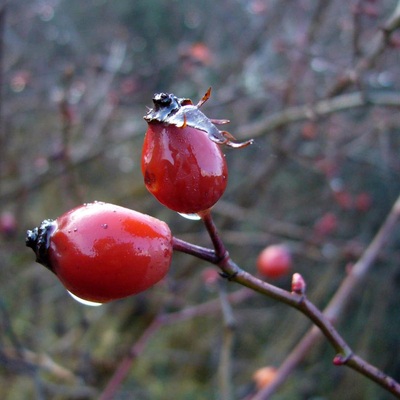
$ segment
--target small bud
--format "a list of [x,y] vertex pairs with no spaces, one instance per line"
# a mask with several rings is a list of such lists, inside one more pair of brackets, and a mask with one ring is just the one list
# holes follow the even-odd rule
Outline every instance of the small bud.
[[339,354],[338,354],[334,357],[333,362],[333,364],[336,366],[341,366],[345,364],[347,360],[343,355]]
[[298,273],[294,273],[292,277],[292,283],[291,288],[292,292],[300,295],[304,295],[306,290],[306,284],[302,276]]

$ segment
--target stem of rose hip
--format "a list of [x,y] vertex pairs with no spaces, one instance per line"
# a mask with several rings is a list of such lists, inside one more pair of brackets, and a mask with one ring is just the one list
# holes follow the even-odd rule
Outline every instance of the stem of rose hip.
[[176,237],[172,237],[173,250],[185,253],[196,257],[209,262],[213,264],[218,264],[218,258],[214,250],[193,244],[185,241]]
[[212,217],[210,208],[200,213],[199,214],[208,232],[213,244],[215,251],[217,257],[222,261],[229,258],[229,254],[225,247],[225,246],[219,234],[216,226]]

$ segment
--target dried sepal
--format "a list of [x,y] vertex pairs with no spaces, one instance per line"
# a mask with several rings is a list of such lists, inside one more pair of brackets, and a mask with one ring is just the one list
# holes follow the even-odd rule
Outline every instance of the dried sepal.
[[220,131],[215,125],[230,123],[228,119],[209,119],[199,108],[210,98],[211,92],[210,87],[205,94],[195,106],[190,99],[184,98],[179,98],[172,94],[162,93],[158,93],[154,95],[153,100],[154,108],[150,108],[144,118],[149,123],[161,123],[170,125],[174,125],[179,128],[183,128],[187,126],[194,128],[207,133],[209,139],[218,144],[223,144],[233,148],[243,148],[253,143],[253,139],[242,142],[236,142],[236,140],[231,134],[226,131]]

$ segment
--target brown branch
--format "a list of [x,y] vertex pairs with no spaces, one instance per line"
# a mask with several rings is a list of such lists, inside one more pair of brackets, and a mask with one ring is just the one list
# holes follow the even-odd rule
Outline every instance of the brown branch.
[[[351,299],[356,287],[364,278],[388,240],[400,217],[400,196],[396,201],[386,220],[372,241],[359,260],[353,267],[349,274],[343,282],[324,311],[324,315],[326,319],[333,321],[337,320],[345,307]],[[275,379],[254,398],[254,400],[267,400],[273,394],[286,379],[290,373],[301,361],[306,355],[312,346],[315,346],[316,341],[322,338],[321,333],[315,326],[306,333],[306,334],[283,363],[278,370]],[[357,356],[353,354],[346,360],[344,360],[344,364],[366,376],[400,398],[400,386],[389,377]]]
[[[364,375],[377,383],[389,392],[400,398],[400,384],[353,353],[351,349],[334,327],[332,322],[337,319],[350,299],[355,288],[362,280],[387,241],[400,216],[400,195],[385,222],[361,258],[354,266],[323,313],[311,302],[307,299],[303,291],[294,290],[289,292],[259,279],[243,270],[232,261],[217,230],[210,212],[205,213],[202,217],[215,249],[216,257],[214,263],[218,265],[227,279],[243,285],[257,292],[282,302],[300,311],[312,321],[315,325],[304,338],[288,358],[291,369],[284,364],[280,375],[279,370],[275,382],[282,383],[288,374],[304,356],[321,333],[326,337],[337,353],[333,360],[335,365],[346,365]],[[188,243],[189,253],[202,259],[205,253],[209,262],[210,260],[209,254],[201,247],[196,255],[197,247]],[[256,400],[266,399],[271,394],[270,390],[274,387],[274,381],[255,397]],[[182,251],[184,242],[180,241],[178,250]],[[281,374],[283,369],[285,375]]]

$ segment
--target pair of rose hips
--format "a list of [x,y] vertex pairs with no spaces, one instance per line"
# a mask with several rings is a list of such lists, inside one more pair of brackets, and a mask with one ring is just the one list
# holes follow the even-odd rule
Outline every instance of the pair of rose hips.
[[[55,220],[44,220],[40,227],[27,232],[26,244],[35,251],[37,261],[55,273],[69,292],[80,299],[97,303],[104,303],[144,291],[162,279],[169,270],[173,251],[173,241],[169,227],[163,221],[116,205],[94,202],[73,209]],[[219,131],[215,125],[230,121],[208,119],[198,108],[210,97],[210,89],[196,106],[188,99],[178,98],[171,94],[156,94],[153,99],[154,107],[144,117],[148,124],[142,155],[142,170],[146,187],[162,204],[179,213],[194,214],[207,212],[219,199],[225,191],[228,176],[226,161],[218,145],[225,144],[234,148],[245,147],[252,142],[234,143],[227,132]]]

